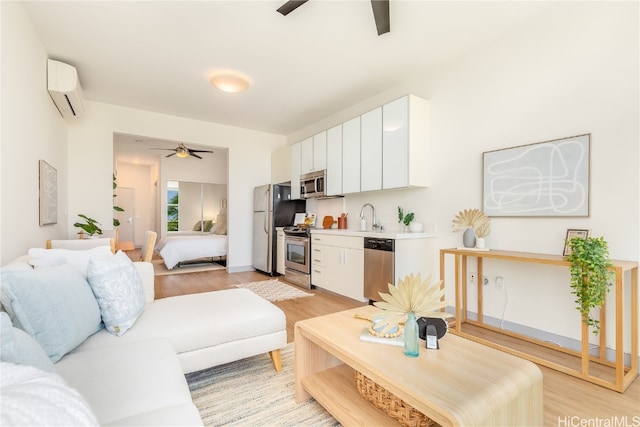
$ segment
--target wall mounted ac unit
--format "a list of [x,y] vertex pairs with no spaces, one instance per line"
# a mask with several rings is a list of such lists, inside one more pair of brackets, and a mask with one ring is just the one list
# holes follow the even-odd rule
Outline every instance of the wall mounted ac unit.
[[76,69],[77,68],[59,61],[49,59],[47,72],[48,78],[48,91],[59,111],[64,118],[80,116],[85,110],[82,92]]

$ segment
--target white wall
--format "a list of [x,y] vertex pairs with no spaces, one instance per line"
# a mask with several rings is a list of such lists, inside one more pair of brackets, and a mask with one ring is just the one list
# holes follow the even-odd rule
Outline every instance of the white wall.
[[[95,218],[106,224],[110,224],[112,207],[111,200],[111,181],[114,133],[142,135],[152,138],[175,140],[204,146],[228,148],[228,192],[229,234],[228,263],[229,271],[251,269],[252,221],[252,196],[254,187],[270,182],[270,153],[285,145],[285,138],[281,136],[216,124],[95,102],[87,102],[87,113],[76,125],[69,127],[69,179],[75,184],[69,188],[70,212],[94,212]],[[70,223],[69,233],[73,231]]]
[[[43,247],[47,239],[58,238],[65,232],[69,219],[67,213],[67,127],[46,90],[47,53],[21,2],[0,2],[2,47],[1,52],[1,145],[0,154],[1,170],[0,195],[2,202],[0,209],[0,266],[25,253],[29,247]],[[42,158],[57,170],[58,194],[57,202],[58,208],[57,225],[39,226],[39,162]]]
[[[405,83],[289,136],[288,141],[292,143],[407,93],[411,93],[430,100],[429,133],[431,159],[424,159],[432,174],[432,187],[425,189],[363,194],[344,198],[344,207],[350,214],[350,228],[354,228],[362,203],[373,203],[382,222],[389,228],[397,227],[397,205],[416,212],[416,221],[436,225],[436,248],[461,246],[461,234],[451,232],[451,221],[457,212],[466,208],[481,207],[482,152],[591,132],[591,215],[587,218],[492,218],[492,234],[486,239],[489,247],[509,250],[561,254],[567,228],[588,228],[597,236],[605,236],[613,259],[638,260],[640,235],[639,180],[639,39],[637,2],[579,2],[571,17],[552,16],[541,26],[505,40],[503,44],[480,50],[416,81]],[[575,310],[566,269],[523,264],[487,262],[485,270],[492,280],[498,275],[505,277],[507,293],[485,288],[485,314],[509,321],[578,339],[580,335],[579,313]],[[453,299],[453,289],[450,281],[447,285],[447,297]],[[615,347],[612,330],[608,335],[610,347]]]

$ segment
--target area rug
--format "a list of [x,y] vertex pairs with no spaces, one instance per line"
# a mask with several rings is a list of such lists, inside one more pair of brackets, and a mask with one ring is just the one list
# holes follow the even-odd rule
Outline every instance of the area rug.
[[183,266],[179,267],[175,267],[171,270],[168,270],[165,265],[163,260],[153,260],[152,262],[154,269],[154,275],[158,276],[189,273],[209,271],[225,269],[225,267],[219,264],[215,263],[208,263],[188,265]]
[[276,279],[271,280],[268,280],[241,284],[231,285],[235,287],[248,289],[271,302],[291,299],[312,296],[315,294],[305,292],[295,287],[283,283]]
[[294,344],[290,343],[282,351],[282,373],[276,373],[268,353],[186,375],[192,398],[199,412],[205,426],[334,426],[341,425],[313,398],[297,405],[294,399]]

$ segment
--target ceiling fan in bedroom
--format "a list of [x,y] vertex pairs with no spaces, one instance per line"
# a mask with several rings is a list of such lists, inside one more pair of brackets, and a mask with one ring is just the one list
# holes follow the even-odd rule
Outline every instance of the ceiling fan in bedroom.
[[202,160],[202,157],[195,153],[213,153],[213,151],[207,150],[196,150],[186,147],[184,143],[180,143],[177,147],[173,149],[167,148],[148,148],[150,149],[175,151],[165,157],[170,157],[176,155],[179,157],[184,158],[191,156],[195,157]]
[[[390,31],[389,2],[389,0],[371,0],[372,7],[377,30],[378,35],[381,35]],[[276,10],[285,16],[307,2],[309,0],[289,0]]]

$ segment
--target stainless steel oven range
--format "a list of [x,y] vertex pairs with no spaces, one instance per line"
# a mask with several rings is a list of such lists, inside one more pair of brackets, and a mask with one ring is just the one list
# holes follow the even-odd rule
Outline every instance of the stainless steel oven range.
[[306,289],[311,289],[310,274],[311,270],[310,243],[310,231],[308,228],[286,227],[283,230],[285,234],[285,280],[291,283]]

